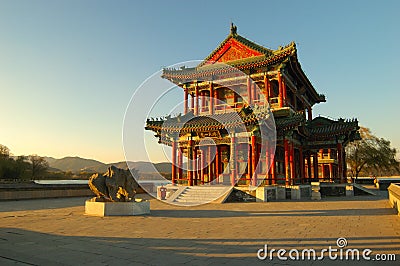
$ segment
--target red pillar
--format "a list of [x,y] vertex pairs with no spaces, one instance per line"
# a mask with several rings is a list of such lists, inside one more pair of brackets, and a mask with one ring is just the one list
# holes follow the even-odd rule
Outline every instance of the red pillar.
[[256,186],[257,182],[257,170],[256,172],[257,163],[256,158],[257,160],[257,151],[256,136],[252,135],[251,138],[252,159],[252,169],[251,184],[254,186]]
[[201,94],[201,105],[200,112],[204,112],[205,102],[205,91],[202,91]]
[[269,142],[267,142],[266,149],[265,158],[266,174],[265,173],[266,177],[266,181],[267,179],[266,184],[268,184],[268,186],[271,182],[269,174],[270,160],[270,151]]
[[247,81],[247,86],[248,100],[248,104],[251,105],[253,103],[252,98],[253,100],[252,95],[252,91],[251,80],[250,76],[248,76]]
[[213,82],[210,82],[210,100],[209,102],[210,114],[214,114],[214,102],[213,98],[214,94]]
[[347,182],[347,166],[346,157],[346,153],[345,149],[342,148],[342,153],[343,169],[343,182]]
[[[261,156],[261,146],[258,142],[256,145],[257,148],[256,153],[256,163],[259,164]],[[262,174],[261,170],[262,170],[261,164],[257,169],[257,174]]]
[[[326,175],[325,169],[325,165],[323,164],[321,164],[321,178],[324,179],[325,179],[325,173]],[[324,159],[324,151],[325,150],[321,149],[320,148],[319,153],[322,159]]]
[[309,121],[313,120],[312,119],[312,110],[311,106],[307,108],[308,118]]
[[192,160],[193,166],[193,175],[194,185],[197,185],[197,181],[198,177],[197,172],[198,168],[197,170],[197,150],[194,146],[193,148],[193,156],[192,158],[193,162]]
[[329,174],[330,182],[334,181],[333,180],[333,167],[332,163],[329,163]]
[[188,112],[188,91],[186,87],[184,90],[184,114],[187,114]]
[[196,180],[197,179],[196,183],[197,185],[201,185],[202,184],[201,181],[201,171],[202,167],[201,160],[201,151],[199,146],[198,152],[197,150],[198,157],[196,165],[197,167],[197,176]]
[[269,80],[266,74],[264,76],[264,83],[265,97],[266,99],[265,100],[268,104],[269,102],[269,98],[270,96],[269,91],[270,87]]
[[295,177],[295,173],[294,156],[294,152],[295,152],[294,148],[294,144],[295,143],[291,142],[290,147],[290,178],[290,184],[293,185],[295,181],[296,175]]
[[207,181],[211,182],[215,179],[213,177],[214,175],[213,166],[212,153],[211,146],[208,146],[208,172],[209,180]]
[[214,98],[213,99],[214,103],[214,107],[218,105],[218,90],[214,90]]
[[[248,146],[248,159],[247,163],[249,164],[247,164],[248,170],[248,178],[250,184],[252,179],[253,174],[252,161],[252,145],[250,141],[250,144]],[[246,179],[246,183],[247,185],[247,181]]]
[[219,182],[220,166],[220,151],[219,146],[216,146],[216,150],[215,163],[215,174],[216,184],[220,183]]
[[307,155],[307,166],[308,182],[310,182],[312,178],[312,170],[311,157],[310,150]]
[[253,100],[257,100],[259,99],[259,95],[257,93],[257,89],[256,91],[257,86],[256,82],[253,82],[252,87],[252,98]]
[[286,84],[283,78],[282,80],[283,98],[283,102],[284,106],[287,106],[287,91]]
[[342,143],[337,143],[337,151],[338,169],[338,177],[342,183],[344,182],[343,173],[343,160]]
[[278,97],[279,106],[280,108],[284,106],[283,89],[282,79],[280,71],[278,71],[277,77],[278,77],[279,93],[279,99]]
[[188,186],[193,186],[193,173],[192,166],[190,161],[193,157],[193,150],[192,152],[193,146],[193,140],[189,140],[188,147],[188,163],[187,168],[188,166],[187,176],[188,182]]
[[200,168],[200,176],[201,184],[204,184],[205,165],[205,161],[206,153],[204,147],[201,150],[200,163],[201,167]]
[[196,84],[195,91],[196,102],[195,105],[194,114],[197,115],[199,114],[199,91],[198,84]]
[[183,179],[183,170],[182,166],[183,162],[183,155],[180,149],[178,147],[178,175],[179,179]]
[[176,183],[176,179],[177,175],[176,170],[176,163],[177,165],[176,158],[176,142],[174,139],[172,142],[172,180],[171,180],[173,185],[177,184]]
[[235,185],[236,175],[236,139],[235,135],[233,135],[231,139],[231,164],[230,169],[231,167],[231,185],[233,186]]
[[275,156],[272,155],[271,158],[272,162],[270,168],[271,176],[272,180],[272,184],[276,184],[277,183],[276,170],[276,165]]
[[276,184],[275,167],[275,154],[273,152],[273,147],[270,147],[269,154],[269,166],[268,164],[270,174],[271,182],[271,184]]
[[289,147],[288,140],[286,139],[284,139],[284,145],[285,163],[285,184],[288,185],[290,184],[289,175],[290,175],[289,168]]
[[194,105],[195,101],[194,94],[190,94],[191,96],[191,105],[190,109],[194,114],[195,109]]
[[317,182],[319,177],[318,174],[318,152],[315,152],[314,155],[313,162],[314,178]]
[[304,160],[303,151],[302,147],[299,147],[299,153],[300,167],[300,171],[301,183],[305,183],[305,165]]

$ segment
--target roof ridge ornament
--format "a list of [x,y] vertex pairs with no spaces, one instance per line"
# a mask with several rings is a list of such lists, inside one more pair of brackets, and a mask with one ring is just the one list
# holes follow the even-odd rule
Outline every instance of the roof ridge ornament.
[[237,26],[233,24],[235,23],[231,22],[230,31],[231,35],[237,35]]

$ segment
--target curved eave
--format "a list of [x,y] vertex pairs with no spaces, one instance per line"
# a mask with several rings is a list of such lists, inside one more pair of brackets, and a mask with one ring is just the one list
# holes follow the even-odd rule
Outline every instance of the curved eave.
[[297,128],[303,125],[305,121],[304,115],[300,113],[297,113],[290,117],[280,118],[279,118],[275,120],[276,126],[276,128],[278,135],[282,135],[286,132]]
[[318,94],[316,90],[302,69],[301,65],[298,60],[297,56],[297,52],[296,51],[290,59],[289,62],[293,71],[295,71],[299,79],[303,81],[311,95],[313,97],[312,100],[316,103],[326,102],[326,100],[325,95],[321,94]]
[[212,116],[194,116],[184,122],[176,118],[171,118],[161,121],[147,120],[145,128],[147,130],[155,131],[158,135],[162,132],[175,133],[183,134],[193,132],[201,132],[213,130],[219,130],[231,128],[237,128],[244,125],[247,126],[253,125],[266,118],[271,114],[267,111],[246,113],[250,111],[243,109],[239,112],[234,112],[221,114],[217,114]]
[[197,80],[210,80],[212,76],[220,75],[224,75],[231,72],[236,71],[237,68],[242,71],[251,69],[256,68],[264,67],[282,62],[289,57],[295,52],[295,46],[292,44],[280,50],[276,51],[273,55],[267,57],[266,55],[257,56],[228,62],[225,64],[217,64],[201,66],[201,67],[182,69],[163,69],[162,78],[168,79],[174,83],[184,83],[188,81]]
[[[353,121],[351,122],[344,122],[339,124],[335,124],[328,126],[313,128],[309,128],[309,132],[311,137],[314,139],[330,139],[335,138],[339,136],[348,136],[352,133],[356,133],[359,128],[358,123],[357,121]],[[348,139],[351,141],[354,139]]]

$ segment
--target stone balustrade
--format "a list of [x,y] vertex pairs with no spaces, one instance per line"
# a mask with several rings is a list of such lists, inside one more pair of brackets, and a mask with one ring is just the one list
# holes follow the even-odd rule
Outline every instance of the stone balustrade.
[[397,210],[398,215],[400,216],[400,183],[393,183],[389,186],[388,190],[389,194],[388,192],[389,201],[390,205]]

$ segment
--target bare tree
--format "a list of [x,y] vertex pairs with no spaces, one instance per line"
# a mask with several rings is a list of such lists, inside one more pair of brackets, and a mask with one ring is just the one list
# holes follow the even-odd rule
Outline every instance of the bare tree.
[[35,154],[33,155],[29,155],[29,157],[28,157],[31,164],[32,178],[33,179],[34,179],[42,175],[46,172],[49,167],[49,166],[48,162],[43,158],[45,157],[41,157]]
[[9,148],[1,144],[0,145],[0,159],[5,159],[9,157],[10,156],[10,152]]
[[372,172],[376,175],[380,175],[384,172],[387,172],[393,170],[399,171],[400,167],[399,163],[396,159],[396,154],[397,152],[395,148],[391,148],[390,141],[374,136],[368,128],[361,127],[360,130],[361,140],[358,140],[349,145],[346,149],[346,160],[349,166],[349,169],[352,176],[357,179],[360,173],[365,170]]

